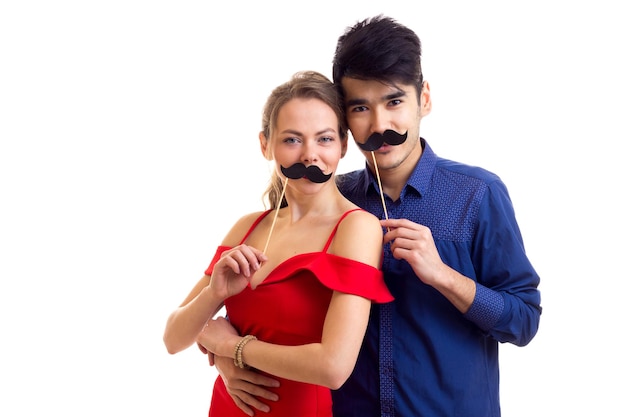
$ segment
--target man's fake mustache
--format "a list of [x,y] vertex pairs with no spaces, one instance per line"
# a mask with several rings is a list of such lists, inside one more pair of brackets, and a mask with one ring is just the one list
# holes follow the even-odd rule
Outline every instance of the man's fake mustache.
[[318,166],[314,165],[306,166],[301,163],[296,163],[289,167],[285,167],[281,166],[281,171],[287,178],[294,179],[299,179],[305,177],[309,180],[316,183],[322,183],[327,181],[332,177],[332,173],[328,174],[324,174],[322,170]]
[[378,149],[385,143],[392,145],[399,145],[405,142],[408,135],[408,131],[403,134],[400,134],[392,130],[387,129],[383,134],[376,132],[372,133],[365,143],[361,143],[357,142],[357,144],[362,150],[367,151],[374,151]]

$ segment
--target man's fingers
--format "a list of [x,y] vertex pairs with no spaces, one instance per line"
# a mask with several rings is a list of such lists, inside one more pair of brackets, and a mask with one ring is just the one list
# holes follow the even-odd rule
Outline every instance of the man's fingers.
[[254,409],[261,411],[266,413],[270,411],[270,406],[262,402],[255,397],[248,394],[244,392],[237,392],[234,396],[237,406],[248,415],[254,415]]
[[266,399],[272,401],[278,401],[279,398],[277,394],[267,389],[263,386],[256,383],[249,383],[244,381],[240,381],[242,385],[241,390],[243,391],[248,395],[254,398],[258,397]]

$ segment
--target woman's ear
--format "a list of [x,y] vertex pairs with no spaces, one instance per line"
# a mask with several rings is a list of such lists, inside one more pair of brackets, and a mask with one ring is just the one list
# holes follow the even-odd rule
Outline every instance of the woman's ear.
[[260,148],[266,160],[271,161],[272,159],[272,155],[270,154],[268,140],[265,135],[263,131],[259,132],[259,140]]
[[346,132],[346,136],[342,139],[341,144],[341,158],[342,158],[346,155],[348,144],[348,135]]

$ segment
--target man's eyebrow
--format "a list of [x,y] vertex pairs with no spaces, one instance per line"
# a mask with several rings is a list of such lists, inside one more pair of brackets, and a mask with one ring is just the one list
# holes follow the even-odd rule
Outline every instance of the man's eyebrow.
[[[386,95],[381,98],[381,101],[387,101],[403,97],[407,95],[405,91],[401,90],[398,90]],[[364,105],[368,103],[368,101],[360,98],[350,99],[346,101],[346,107],[357,106]]]
[[346,101],[346,107],[357,106],[363,105],[367,103],[368,102],[364,99],[351,99]]
[[386,101],[391,100],[406,96],[407,95],[405,91],[401,90],[398,90],[385,96],[382,99]]

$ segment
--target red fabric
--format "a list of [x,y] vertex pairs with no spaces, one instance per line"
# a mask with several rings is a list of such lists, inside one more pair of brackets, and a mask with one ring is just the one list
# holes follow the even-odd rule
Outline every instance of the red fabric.
[[[297,345],[320,342],[325,316],[334,290],[359,295],[377,302],[390,302],[393,298],[384,283],[381,270],[356,261],[330,254],[326,252],[339,224],[348,212],[342,217],[331,234],[323,251],[301,254],[288,259],[276,267],[255,290],[248,287],[239,294],[226,300],[225,306],[230,321],[240,334],[253,334],[263,341],[285,345]],[[331,396],[328,388],[273,377],[281,381],[281,387],[274,389],[281,399],[277,402],[267,402],[271,409],[270,416],[331,417]],[[215,383],[209,416],[246,416],[233,402],[219,376]],[[205,274],[210,275],[216,262],[228,247],[220,246]],[[242,241],[246,239],[250,232],[269,211],[263,214],[251,228]]]

